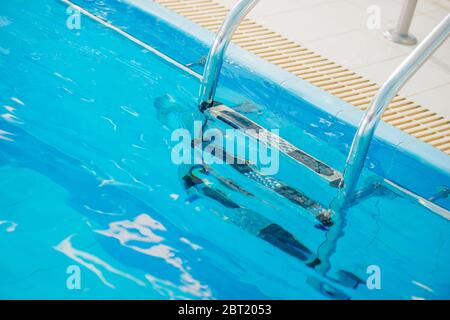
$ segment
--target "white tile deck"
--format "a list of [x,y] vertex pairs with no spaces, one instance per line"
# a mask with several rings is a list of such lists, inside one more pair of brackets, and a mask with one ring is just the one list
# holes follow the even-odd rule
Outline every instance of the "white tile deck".
[[[297,42],[377,83],[382,83],[394,69],[407,55],[413,48],[392,43],[385,39],[382,34],[385,29],[394,27],[398,17],[403,0],[262,0],[249,16],[256,21],[292,40]],[[450,40],[449,39],[410,81],[401,91],[400,94],[450,119]],[[411,31],[421,41],[443,17],[450,13],[450,0],[419,0]],[[378,6],[381,14],[381,29],[370,30],[367,26],[367,22],[369,15],[367,9],[372,6]],[[215,0],[230,8],[237,0]]]

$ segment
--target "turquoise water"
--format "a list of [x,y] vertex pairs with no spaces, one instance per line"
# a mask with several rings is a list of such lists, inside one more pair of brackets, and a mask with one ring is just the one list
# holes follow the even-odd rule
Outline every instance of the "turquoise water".
[[[344,220],[329,228],[323,226],[307,211],[241,174],[229,166],[215,166],[210,174],[199,172],[196,177],[208,179],[210,190],[218,190],[239,208],[206,196],[203,187],[186,190],[183,180],[187,169],[171,162],[171,129],[191,119],[203,119],[194,111],[199,81],[95,21],[82,17],[82,30],[69,30],[66,26],[66,5],[56,0],[31,1],[15,0],[0,3],[0,298],[142,299],[416,299],[450,298],[450,225],[448,221],[400,195],[385,191],[364,199],[348,210]],[[342,163],[344,156],[310,133],[258,101],[253,101],[254,106],[246,109],[249,117],[265,125],[280,128],[280,134],[287,139],[300,140],[303,148],[319,155],[330,164]],[[322,183],[309,171],[282,158],[278,179],[298,188],[315,200],[327,204],[337,191]],[[368,266],[379,266],[381,273],[381,290],[369,290],[366,284]],[[251,87],[230,87],[221,89],[220,96],[231,105],[238,92],[251,93]],[[80,267],[80,289],[70,289],[70,266]],[[168,95],[175,112],[163,115],[158,103]],[[114,1],[99,2],[106,12],[116,9]],[[272,239],[284,234],[284,245]],[[322,261],[319,265],[310,266],[318,258]],[[343,233],[335,232],[341,224]]]

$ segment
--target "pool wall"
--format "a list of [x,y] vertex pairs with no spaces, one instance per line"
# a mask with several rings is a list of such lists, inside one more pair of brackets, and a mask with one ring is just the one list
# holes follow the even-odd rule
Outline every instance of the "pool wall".
[[[342,157],[332,160],[325,149],[305,150],[318,158],[342,170],[352,141],[363,112],[319,88],[235,45],[231,45],[227,53],[227,61],[224,66],[220,81],[219,98],[232,105],[244,102],[246,97],[258,103],[273,105],[274,111],[285,115],[302,128],[306,128],[332,148],[338,150]],[[105,12],[103,7],[92,1],[84,0],[75,0],[73,2],[126,30],[130,34],[183,64],[193,63],[206,56],[214,36],[211,32],[195,24],[189,20],[150,0],[108,0],[105,4],[116,9]],[[440,186],[448,186],[450,181],[450,159],[448,155],[386,123],[382,122],[377,131],[366,164],[374,172],[427,199],[436,194]],[[436,203],[450,211],[450,200],[444,199]],[[226,99],[220,95],[224,88],[228,88]],[[239,92],[240,88],[252,88],[251,91]],[[203,68],[196,65],[195,70],[201,74]],[[283,128],[279,128],[282,136]]]

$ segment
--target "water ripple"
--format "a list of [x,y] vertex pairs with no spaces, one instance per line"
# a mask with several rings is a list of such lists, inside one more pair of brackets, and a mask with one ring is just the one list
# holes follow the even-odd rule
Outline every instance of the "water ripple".
[[54,249],[64,254],[76,262],[85,267],[92,272],[101,280],[103,284],[111,288],[115,288],[115,285],[108,281],[104,275],[101,269],[102,268],[109,272],[117,275],[132,281],[141,286],[145,286],[145,283],[129,274],[119,270],[97,257],[89,253],[74,248],[72,244],[72,238],[76,235],[71,235],[58,244]]
[[[164,225],[147,214],[143,213],[131,220],[125,220],[113,222],[109,224],[109,228],[105,230],[96,230],[97,233],[118,240],[121,245],[139,253],[163,260],[169,265],[178,270],[180,274],[179,277],[181,283],[178,287],[180,291],[205,299],[211,298],[212,294],[210,290],[207,286],[202,284],[188,272],[189,268],[184,266],[183,260],[177,256],[177,251],[170,246],[164,243],[166,239],[162,236],[155,233],[158,231],[163,232],[167,231]],[[156,288],[160,287],[161,281],[158,281],[154,276],[147,274],[146,277]],[[169,285],[174,286],[171,282],[163,282]]]
[[17,226],[18,226],[17,223],[16,223],[12,221],[0,221],[0,225],[4,225],[6,226],[5,230],[6,232],[11,233],[15,231]]

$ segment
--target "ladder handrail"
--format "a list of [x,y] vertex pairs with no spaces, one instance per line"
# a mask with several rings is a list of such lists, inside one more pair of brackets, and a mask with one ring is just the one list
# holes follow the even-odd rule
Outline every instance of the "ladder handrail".
[[199,92],[198,105],[200,111],[203,112],[213,105],[217,86],[223,62],[225,52],[229,44],[234,33],[241,22],[259,1],[260,0],[239,0],[233,7],[218,31],[207,58]]
[[372,101],[360,124],[354,139],[346,162],[340,187],[337,195],[332,204],[333,211],[339,211],[345,208],[352,199],[363,168],[367,157],[368,151],[372,141],[376,129],[386,108],[399,91],[415,73],[445,41],[450,33],[450,14],[448,14],[435,28],[413,51],[403,62],[390,76],[375,96]]
[[[351,146],[347,159],[338,193],[331,205],[335,212],[344,208],[352,199],[367,157],[367,154],[377,127],[385,110],[397,93],[415,73],[446,40],[450,33],[450,13],[443,20],[413,51],[391,75],[374,97],[360,124]],[[260,0],[239,0],[233,7],[217,33],[207,58],[200,87],[198,101],[198,108],[202,113],[213,105],[218,82],[223,63],[225,53],[234,33],[244,18],[255,6]]]

